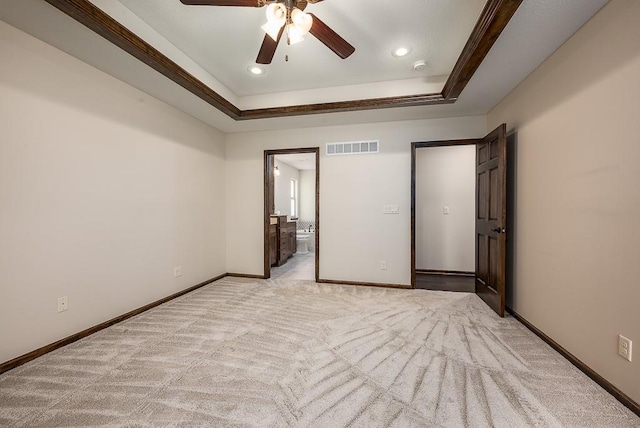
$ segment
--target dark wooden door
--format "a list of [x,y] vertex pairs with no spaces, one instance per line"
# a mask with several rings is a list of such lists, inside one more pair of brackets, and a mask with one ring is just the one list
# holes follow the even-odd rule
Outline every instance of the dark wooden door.
[[500,316],[504,316],[505,306],[506,250],[506,148],[506,125],[502,124],[477,144],[476,169],[476,257],[475,271],[476,279],[475,290],[478,296],[484,301]]

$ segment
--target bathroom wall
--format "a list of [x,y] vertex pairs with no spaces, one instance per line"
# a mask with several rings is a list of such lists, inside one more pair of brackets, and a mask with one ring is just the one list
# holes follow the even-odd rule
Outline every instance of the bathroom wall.
[[274,166],[278,167],[280,174],[275,176],[274,184],[275,200],[275,211],[282,215],[292,216],[291,210],[290,183],[293,178],[299,185],[300,175],[300,171],[279,159],[275,155]]
[[474,272],[475,265],[475,145],[419,148],[416,152],[416,269]]
[[299,191],[299,210],[300,208],[299,218],[305,225],[310,222],[313,223],[315,220],[315,203],[316,193],[315,184],[316,170],[300,170]]
[[[316,200],[316,170],[300,170],[300,195],[300,218],[298,222],[298,230],[313,231],[315,230],[315,212],[316,208],[315,204]],[[315,234],[312,233],[308,242],[308,250],[311,252],[315,252]]]

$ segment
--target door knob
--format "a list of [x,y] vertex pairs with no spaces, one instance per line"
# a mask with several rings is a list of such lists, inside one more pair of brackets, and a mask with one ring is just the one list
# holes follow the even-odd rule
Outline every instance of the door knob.
[[506,229],[504,228],[498,228],[500,227],[492,229],[493,232],[500,233],[506,233]]

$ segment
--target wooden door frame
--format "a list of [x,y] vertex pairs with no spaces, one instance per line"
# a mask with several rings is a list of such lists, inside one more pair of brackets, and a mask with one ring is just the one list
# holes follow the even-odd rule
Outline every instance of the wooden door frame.
[[451,146],[476,145],[483,140],[480,138],[478,139],[441,140],[440,141],[414,142],[411,145],[411,288],[416,288],[416,152],[419,148],[442,147]]
[[270,174],[273,172],[269,170],[268,163],[269,156],[292,154],[308,153],[315,154],[315,181],[315,272],[315,281],[319,282],[319,252],[320,220],[319,216],[320,208],[319,204],[320,202],[320,147],[310,147],[308,148],[276,149],[264,151],[264,202],[263,206],[264,218],[264,273],[263,277],[266,279],[270,278],[271,268],[269,241],[270,217],[269,182]]

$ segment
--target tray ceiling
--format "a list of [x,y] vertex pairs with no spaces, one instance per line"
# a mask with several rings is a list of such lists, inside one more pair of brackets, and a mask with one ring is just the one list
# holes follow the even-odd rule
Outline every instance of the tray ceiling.
[[[357,49],[352,56],[343,61],[310,34],[298,45],[288,46],[281,40],[273,61],[262,76],[252,76],[246,70],[254,62],[264,34],[260,28],[265,19],[264,8],[205,6],[186,6],[175,0],[21,0],[0,0],[0,19],[13,25],[226,132],[393,120],[484,114],[605,4],[607,0],[525,0],[520,6],[520,0],[405,0],[393,3],[371,0],[328,0],[308,5],[307,11],[315,14]],[[392,49],[407,45],[412,51],[404,58],[392,57]],[[426,67],[416,73],[412,65],[419,60],[426,60]]]
[[[451,72],[485,5],[485,0],[454,0],[440,1],[406,0],[394,3],[366,0],[330,0],[308,5],[305,11],[315,14],[356,48],[355,54],[342,60],[309,33],[301,43],[288,46],[284,39],[279,43],[273,62],[263,67],[267,73],[261,76],[250,75],[246,68],[255,64],[255,59],[265,34],[260,27],[265,21],[265,8],[207,6],[185,6],[177,0],[120,0],[121,4],[142,21],[136,24],[132,18],[127,28],[135,32],[146,24],[190,58],[239,97],[247,96],[411,79],[440,81],[440,92],[444,81]],[[395,58],[391,51],[400,46],[412,48],[406,57]],[[423,59],[428,64],[422,71],[414,72],[413,63]],[[160,50],[162,45],[155,40],[146,40]],[[94,5],[106,7],[106,3],[94,0]]]

